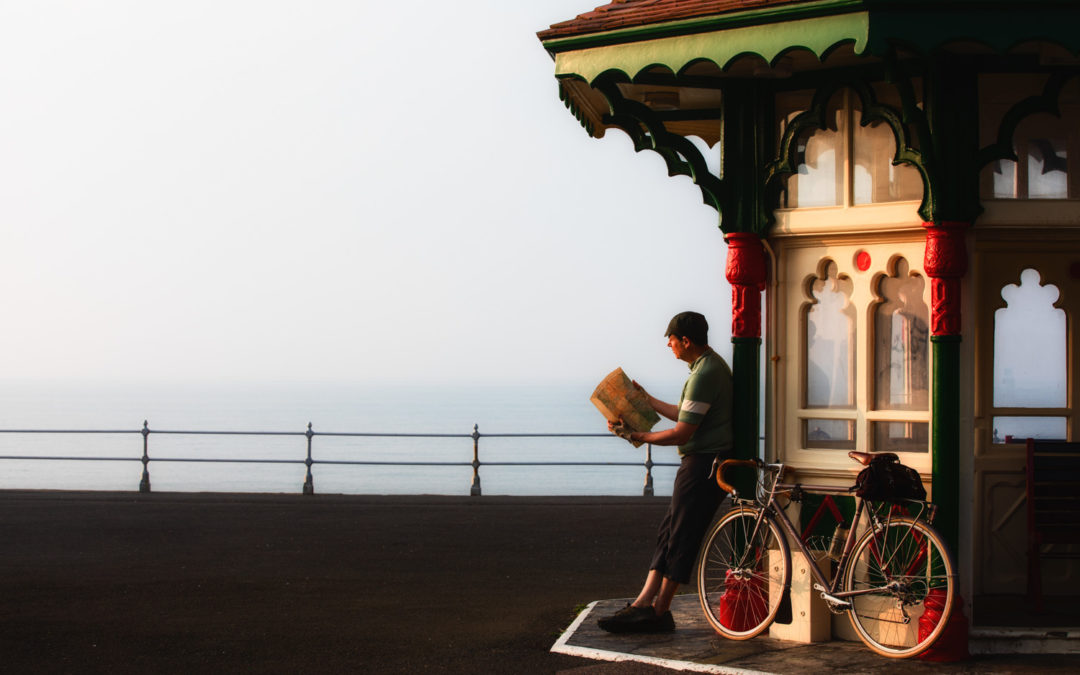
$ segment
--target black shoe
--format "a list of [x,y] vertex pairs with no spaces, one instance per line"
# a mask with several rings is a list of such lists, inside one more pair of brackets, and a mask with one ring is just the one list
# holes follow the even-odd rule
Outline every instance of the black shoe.
[[612,615],[600,618],[597,625],[603,630],[614,633],[650,633],[669,632],[675,629],[673,617],[669,611],[658,617],[653,607],[638,607],[628,604],[626,607]]

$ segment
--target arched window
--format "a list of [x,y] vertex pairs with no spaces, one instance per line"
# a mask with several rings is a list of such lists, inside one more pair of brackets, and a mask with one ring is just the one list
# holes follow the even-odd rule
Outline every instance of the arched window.
[[[890,126],[880,121],[863,126],[859,97],[849,90],[842,90],[831,98],[825,116],[827,128],[805,130],[796,142],[796,172],[787,178],[781,207],[795,209],[813,207],[846,206],[917,200],[922,196],[922,182],[918,170],[908,165],[893,165],[892,160],[896,153],[896,141]],[[789,92],[777,97],[777,104],[783,115],[780,126],[782,131],[810,104],[811,92]],[[901,102],[881,91],[882,101],[899,110]]]
[[929,310],[923,299],[925,280],[921,275],[910,273],[908,262],[901,257],[894,262],[892,276],[882,275],[877,284],[876,295],[879,300],[874,313],[874,374],[875,408],[881,410],[927,410],[929,402],[928,331]]
[[[890,274],[880,276],[875,286],[876,305],[873,311],[873,352],[874,376],[872,381],[875,411],[926,411],[929,407],[929,309],[923,299],[926,282],[921,275],[910,272],[907,260],[898,256],[890,266]],[[923,421],[873,421],[873,450],[895,452],[929,452],[929,425]]]
[[[818,275],[808,280],[807,287],[808,302],[804,310],[805,378],[805,404],[806,408],[851,409],[855,408],[855,365],[854,352],[856,317],[855,308],[850,300],[853,284],[849,278],[838,275],[836,263],[830,260],[824,260]],[[854,447],[854,426],[851,420],[825,419],[806,419],[805,447],[820,447],[839,448]]]
[[1020,284],[1008,284],[1000,291],[1007,307],[996,310],[994,318],[993,406],[998,409],[1031,409],[1031,414],[1010,414],[994,417],[994,443],[1003,443],[1012,438],[1029,438],[1066,439],[1067,425],[1065,417],[1048,414],[1067,407],[1067,325],[1065,311],[1054,306],[1060,295],[1059,289],[1051,284],[1042,285],[1040,272],[1029,268],[1020,273]]

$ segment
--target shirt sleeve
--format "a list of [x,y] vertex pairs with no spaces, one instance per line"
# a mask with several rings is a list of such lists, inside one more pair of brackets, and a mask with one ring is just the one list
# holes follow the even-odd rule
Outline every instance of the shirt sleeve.
[[678,413],[678,421],[697,425],[701,423],[705,416],[719,396],[722,382],[715,372],[703,372],[693,374],[686,384]]

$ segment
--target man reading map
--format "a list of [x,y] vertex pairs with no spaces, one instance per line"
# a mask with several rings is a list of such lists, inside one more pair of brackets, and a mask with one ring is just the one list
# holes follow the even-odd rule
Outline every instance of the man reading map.
[[[636,444],[677,445],[682,459],[675,478],[670,505],[659,529],[655,551],[645,583],[636,599],[615,614],[599,619],[599,627],[605,631],[638,633],[672,631],[675,627],[670,605],[678,585],[688,583],[703,536],[724,496],[710,469],[715,459],[730,457],[733,445],[733,381],[729,366],[707,343],[708,325],[704,316],[695,312],[682,312],[671,320],[665,334],[674,356],[690,365],[690,373],[678,405],[664,402],[648,394],[634,381],[629,385],[642,395],[650,409],[677,423],[673,428],[660,431],[629,429],[637,423],[637,405],[631,405],[635,411],[608,421],[609,430]],[[636,396],[626,395],[625,400],[639,400]],[[626,384],[617,384],[620,395]]]

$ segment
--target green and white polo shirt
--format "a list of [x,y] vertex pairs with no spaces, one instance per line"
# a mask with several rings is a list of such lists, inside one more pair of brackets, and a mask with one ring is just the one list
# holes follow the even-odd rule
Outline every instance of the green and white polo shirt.
[[723,358],[709,347],[703,354],[690,365],[691,374],[684,386],[678,409],[678,421],[698,425],[690,440],[678,448],[681,456],[696,453],[729,453],[733,446],[733,382],[730,368]]

